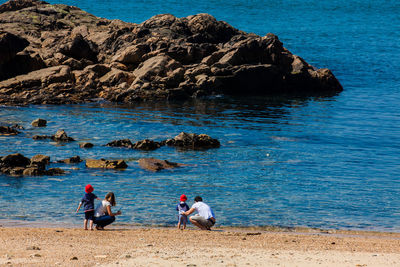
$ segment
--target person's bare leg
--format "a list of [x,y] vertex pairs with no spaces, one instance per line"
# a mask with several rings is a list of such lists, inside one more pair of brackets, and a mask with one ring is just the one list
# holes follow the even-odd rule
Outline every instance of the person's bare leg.
[[86,218],[84,221],[84,230],[88,230],[87,225],[88,220]]
[[90,230],[94,230],[93,227],[93,220],[91,220],[89,221],[90,229]]
[[179,220],[177,228],[180,229],[181,223]]
[[183,225],[183,230],[186,229],[186,222],[184,222]]
[[204,226],[200,224],[196,221],[194,220],[190,217],[189,219],[192,224],[203,230],[207,230]]

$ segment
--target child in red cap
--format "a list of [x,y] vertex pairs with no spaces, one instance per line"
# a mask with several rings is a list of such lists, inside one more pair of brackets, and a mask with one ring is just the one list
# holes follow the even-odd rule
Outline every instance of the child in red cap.
[[85,188],[85,194],[82,199],[76,211],[77,212],[79,211],[83,203],[84,207],[85,218],[84,223],[84,229],[88,231],[87,225],[88,219],[90,226],[90,230],[93,230],[93,226],[94,208],[94,199],[101,200],[101,199],[96,196],[96,195],[92,193],[94,189],[89,183]]
[[178,229],[182,228],[181,227],[181,224],[183,224],[183,228],[182,230],[186,228],[187,218],[187,216],[183,214],[182,213],[188,210],[189,210],[189,206],[185,202],[187,199],[186,195],[182,194],[180,197],[180,202],[177,206],[176,209],[178,212]]

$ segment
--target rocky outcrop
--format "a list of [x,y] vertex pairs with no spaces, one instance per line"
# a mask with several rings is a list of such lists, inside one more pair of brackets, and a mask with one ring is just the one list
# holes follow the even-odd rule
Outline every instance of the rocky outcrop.
[[46,171],[46,165],[48,165],[50,161],[50,157],[43,155],[36,155],[30,159],[23,156],[22,154],[17,153],[15,154],[11,154],[6,156],[0,157],[0,172],[5,174],[17,176],[20,175],[28,176],[49,175],[58,175],[63,174],[66,172],[59,168],[51,168]]
[[209,136],[205,134],[199,134],[181,132],[181,133],[172,139],[169,139],[165,141],[165,145],[172,146],[187,149],[203,149],[216,148],[220,147],[220,142],[216,139],[214,139]]
[[260,36],[243,32],[207,14],[201,14],[180,18],[168,14],[158,15],[140,24],[127,23],[117,20],[109,20],[96,17],[75,7],[63,5],[52,5],[36,0],[16,0],[0,5],[0,104],[18,105],[23,104],[57,104],[89,102],[101,98],[109,101],[131,103],[136,101],[189,99],[218,94],[233,95],[310,94],[333,94],[342,91],[342,87],[329,69],[316,69],[301,58],[289,52],[275,34]]
[[124,169],[128,167],[124,160],[111,160],[99,159],[101,160],[93,159],[87,159],[85,164],[87,168],[94,168],[113,169]]
[[81,143],[79,144],[80,148],[92,148],[94,145],[93,144],[88,142],[83,142],[85,143]]
[[172,162],[165,160],[161,160],[153,158],[140,158],[138,162],[140,167],[147,170],[156,172],[164,169],[168,169],[184,166],[184,164],[181,164]]

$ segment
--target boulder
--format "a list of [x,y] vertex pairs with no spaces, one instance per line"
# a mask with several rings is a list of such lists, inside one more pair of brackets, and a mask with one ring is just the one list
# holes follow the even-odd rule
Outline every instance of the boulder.
[[31,125],[35,127],[45,127],[47,123],[47,121],[43,119],[37,118],[39,119],[34,119],[36,120],[32,121]]
[[138,44],[136,45],[130,46],[126,48],[122,51],[116,54],[112,60],[113,61],[119,62],[125,64],[132,64],[136,65],[143,61],[143,56],[149,52],[150,52],[150,47],[146,44]]
[[162,160],[153,158],[142,158],[138,161],[140,167],[147,170],[156,172],[164,169],[168,169],[184,166],[184,164],[182,164],[171,162],[166,160]]
[[165,145],[189,149],[201,149],[216,148],[220,147],[220,142],[216,139],[214,139],[209,136],[205,134],[199,134],[181,132],[181,133],[172,139],[169,139],[165,141]]
[[133,143],[128,139],[122,139],[120,140],[115,140],[110,142],[106,144],[106,146],[113,147],[122,147],[131,148],[133,147]]
[[0,167],[25,167],[29,165],[30,163],[30,159],[25,157],[22,154],[18,153],[14,153],[16,154],[11,154],[0,158]]
[[20,133],[20,132],[15,129],[15,128],[7,126],[0,126],[0,135],[16,135]]
[[43,175],[45,174],[45,170],[43,170],[43,169],[36,166],[31,166],[33,167],[29,167],[25,169],[24,170],[22,174],[25,176],[36,176]]
[[58,160],[57,163],[62,163],[71,164],[78,163],[82,162],[81,158],[79,156],[75,156],[67,159],[62,160]]
[[99,159],[101,160],[93,159],[87,159],[85,164],[87,168],[95,168],[114,169],[124,169],[128,167],[124,160],[111,160]]
[[50,157],[48,156],[43,155],[39,154],[34,156],[31,159],[31,163],[32,165],[36,164],[35,165],[39,164],[42,165],[46,165],[50,163]]
[[134,144],[133,147],[135,149],[143,150],[148,151],[157,149],[162,145],[158,142],[156,142],[152,140],[146,139],[139,141]]
[[58,130],[55,135],[52,136],[52,138],[54,141],[67,142],[71,141],[75,141],[74,139],[68,136],[67,135],[65,131],[63,130]]
[[93,144],[88,142],[83,142],[85,143],[81,143],[79,144],[80,148],[92,148],[94,145]]

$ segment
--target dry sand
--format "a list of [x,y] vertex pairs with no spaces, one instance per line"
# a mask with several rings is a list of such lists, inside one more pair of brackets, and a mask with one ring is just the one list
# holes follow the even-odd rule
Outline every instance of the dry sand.
[[9,266],[90,266],[94,265],[109,266],[354,266],[400,266],[400,233],[390,233],[335,231],[324,232],[310,229],[300,229],[290,232],[275,229],[227,228],[222,228],[211,231],[202,231],[191,229],[183,231],[171,228],[131,228],[121,229],[111,227],[104,231],[86,231],[82,229],[70,228],[20,228],[0,227],[0,265]]

